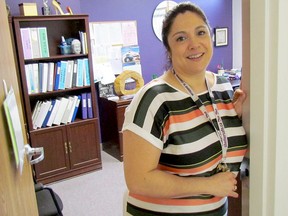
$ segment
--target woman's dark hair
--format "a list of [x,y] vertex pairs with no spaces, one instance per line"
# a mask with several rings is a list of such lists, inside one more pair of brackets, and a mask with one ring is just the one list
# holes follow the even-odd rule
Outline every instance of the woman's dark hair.
[[168,36],[170,32],[171,28],[172,25],[175,19],[178,14],[182,13],[182,14],[188,11],[194,13],[195,13],[200,16],[208,27],[211,34],[211,28],[209,24],[209,22],[205,14],[202,10],[201,8],[200,8],[196,5],[190,2],[183,2],[181,3],[180,3],[169,11],[167,13],[163,21],[162,32],[162,40],[165,47],[168,52],[170,52],[170,48],[168,42]]

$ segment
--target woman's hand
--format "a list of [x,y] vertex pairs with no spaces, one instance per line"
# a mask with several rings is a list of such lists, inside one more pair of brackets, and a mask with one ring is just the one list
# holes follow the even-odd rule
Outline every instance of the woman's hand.
[[236,175],[231,172],[221,172],[217,174],[210,177],[211,189],[212,189],[211,192],[212,195],[221,197],[230,196],[236,198],[238,198],[239,194],[236,192],[237,188],[237,184]]
[[236,112],[239,118],[241,118],[242,114],[242,110],[243,104],[246,98],[246,93],[242,90],[240,89],[236,89],[234,93],[233,99],[232,102],[234,106]]

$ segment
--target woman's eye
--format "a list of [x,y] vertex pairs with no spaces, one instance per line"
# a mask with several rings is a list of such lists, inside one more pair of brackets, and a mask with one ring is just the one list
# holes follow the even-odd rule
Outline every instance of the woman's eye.
[[206,33],[206,31],[202,30],[198,32],[198,35],[205,35]]
[[183,41],[186,39],[186,38],[187,37],[181,36],[177,38],[176,41],[180,41],[178,42]]

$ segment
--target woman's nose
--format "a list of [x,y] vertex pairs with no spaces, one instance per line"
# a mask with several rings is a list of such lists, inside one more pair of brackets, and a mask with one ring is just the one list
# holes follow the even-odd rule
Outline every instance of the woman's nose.
[[198,48],[200,44],[198,40],[196,39],[198,38],[190,38],[189,41],[188,47],[189,51],[191,49],[197,49]]

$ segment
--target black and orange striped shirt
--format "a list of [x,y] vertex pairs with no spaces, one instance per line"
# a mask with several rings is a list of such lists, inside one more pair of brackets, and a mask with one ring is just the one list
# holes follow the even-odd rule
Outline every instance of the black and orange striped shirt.
[[[185,177],[198,176],[210,176],[216,173],[216,167],[222,159],[222,149],[221,144],[215,130],[209,121],[202,113],[196,105],[189,94],[183,92],[177,89],[160,79],[156,79],[147,84],[136,94],[131,103],[126,110],[123,130],[130,130],[142,137],[161,150],[161,155],[158,168],[162,170],[177,175]],[[127,215],[201,215],[206,216],[214,215],[221,216],[227,214],[227,197],[217,197],[210,195],[201,195],[190,197],[165,199],[153,198],[129,193],[127,201]],[[237,174],[239,169],[247,148],[247,141],[245,132],[241,122],[236,113],[232,104],[233,90],[229,81],[225,77],[214,76],[215,80],[214,85],[210,88],[214,95],[216,104],[225,127],[226,134],[228,138],[228,148],[226,161],[231,171]],[[198,95],[212,119],[215,121],[215,116],[208,91]]]

